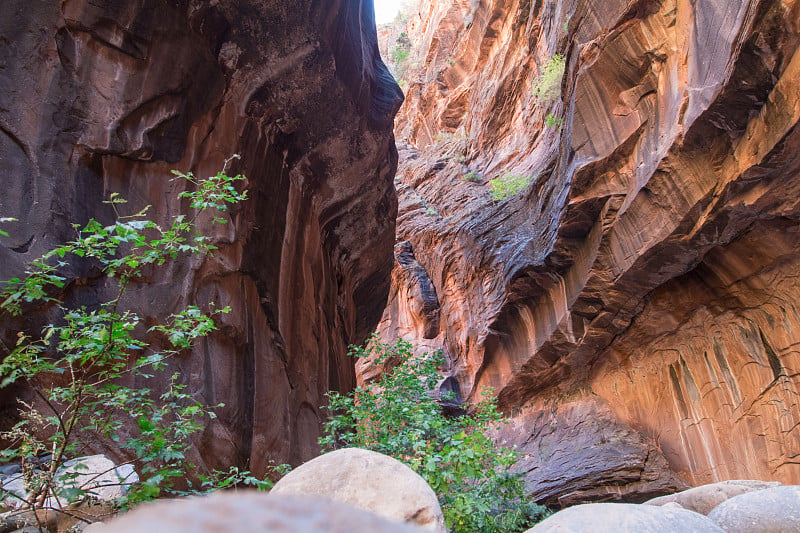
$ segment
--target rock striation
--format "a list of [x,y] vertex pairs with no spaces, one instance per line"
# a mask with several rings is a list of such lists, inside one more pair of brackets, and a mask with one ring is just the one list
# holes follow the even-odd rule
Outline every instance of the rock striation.
[[[71,224],[112,216],[104,200],[112,191],[122,194],[136,211],[149,203],[155,220],[164,220],[186,208],[177,197],[185,185],[171,180],[170,169],[213,175],[233,153],[242,155],[229,171],[245,173],[251,199],[234,212],[227,227],[213,236],[220,251],[212,258],[179,262],[127,294],[125,304],[153,323],[188,304],[231,306],[232,312],[220,321],[220,330],[173,364],[194,397],[211,405],[225,403],[198,440],[197,465],[210,467],[245,466],[261,475],[270,460],[298,463],[318,453],[319,408],[328,389],[345,390],[356,384],[353,365],[346,355],[346,345],[363,341],[379,319],[389,287],[397,199],[391,183],[397,160],[391,124],[403,96],[379,57],[373,14],[368,2],[253,0],[138,0],[122,2],[6,0],[0,18],[0,159],[3,169],[0,215],[19,219],[0,240],[0,280],[21,274],[24,264],[71,236]],[[70,267],[66,299],[90,306],[109,290],[83,265]],[[0,338],[6,342],[20,328],[37,329],[47,308],[19,323],[0,320]],[[7,417],[20,390],[3,390],[3,417]],[[102,442],[87,442],[97,452],[105,448]],[[169,371],[156,389],[168,386]]]
[[[409,69],[407,97],[395,127],[400,147],[398,241],[405,244],[396,258],[391,295],[379,329],[385,342],[401,337],[445,352],[448,373],[465,399],[477,399],[490,386],[513,422],[504,437],[513,442],[579,442],[591,447],[570,452],[566,445],[557,448],[563,494],[538,474],[546,465],[530,468],[529,488],[552,502],[585,483],[586,501],[615,500],[640,501],[682,481],[695,485],[730,479],[758,479],[800,483],[800,353],[800,286],[797,281],[800,222],[800,103],[800,4],[792,0],[482,1],[457,0],[424,2],[412,13],[407,31],[417,45],[416,69]],[[501,201],[491,198],[489,181],[503,175],[522,176],[529,182],[522,192]]]

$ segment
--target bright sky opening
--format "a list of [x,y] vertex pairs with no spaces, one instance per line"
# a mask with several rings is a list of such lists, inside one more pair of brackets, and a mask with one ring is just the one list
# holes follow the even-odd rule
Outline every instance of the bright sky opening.
[[376,24],[384,24],[392,21],[402,6],[402,0],[374,0],[376,19]]

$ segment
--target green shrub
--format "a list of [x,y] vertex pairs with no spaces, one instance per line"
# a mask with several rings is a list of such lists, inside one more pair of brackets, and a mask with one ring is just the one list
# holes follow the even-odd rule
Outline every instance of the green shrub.
[[[54,474],[69,458],[81,455],[83,442],[93,433],[104,435],[132,454],[140,482],[132,487],[124,506],[174,492],[174,483],[193,467],[185,460],[190,436],[202,428],[204,419],[214,418],[214,412],[190,396],[178,373],[171,376],[168,389],[158,397],[145,385],[156,372],[164,371],[168,359],[190,348],[195,340],[209,335],[216,327],[214,317],[229,310],[211,307],[207,313],[192,305],[170,316],[165,323],[145,328],[144,319],[123,306],[125,292],[146,280],[155,269],[185,254],[210,254],[215,248],[209,237],[198,232],[195,221],[201,213],[214,223],[224,224],[227,207],[247,198],[235,188],[244,176],[228,176],[224,170],[207,179],[198,179],[191,173],[175,172],[177,178],[189,181],[193,190],[181,193],[195,211],[193,216],[177,215],[164,227],[146,218],[147,208],[129,216],[119,213],[126,201],[114,193],[107,202],[118,216],[109,226],[92,219],[82,229],[75,225],[76,237],[30,264],[24,277],[7,280],[0,295],[0,317],[18,316],[33,308],[50,307],[50,323],[38,334],[19,331],[15,347],[8,349],[0,365],[0,386],[5,387],[24,380],[38,396],[34,403],[19,402],[19,422],[0,435],[10,445],[0,453],[2,461],[20,461],[28,498],[24,502],[26,512],[47,509],[48,498],[57,497],[63,504],[85,500],[87,491],[58,485]],[[63,275],[70,261],[87,261],[104,274],[114,293],[112,299],[91,307],[67,305],[60,290],[70,282]],[[235,470],[212,473],[197,490],[240,483],[266,486],[248,473]],[[52,455],[45,467],[35,463],[36,456]],[[0,500],[13,496],[0,487]],[[136,388],[123,385],[135,381],[140,385]]]
[[393,46],[390,53],[390,61],[394,67],[395,73],[398,78],[403,78],[408,70],[409,57],[412,49],[412,45],[408,36],[404,31],[397,37],[394,48]]
[[563,119],[558,117],[553,113],[549,113],[545,119],[545,125],[549,127],[558,127],[563,125]]
[[496,445],[486,433],[487,425],[499,422],[500,416],[493,401],[488,399],[472,407],[469,413],[458,416],[446,416],[437,400],[431,393],[440,377],[437,369],[443,360],[440,353],[414,357],[411,344],[401,340],[393,345],[382,344],[374,336],[364,348],[351,347],[350,354],[356,357],[371,357],[376,365],[396,365],[392,370],[383,374],[379,381],[369,388],[358,387],[350,396],[331,391],[327,408],[330,414],[319,443],[326,450],[347,447],[361,447],[391,456],[405,463],[426,480],[438,495],[448,528],[456,532],[483,532],[524,531],[547,510],[524,499],[522,475],[511,470],[518,457],[517,452]]
[[431,216],[437,216],[440,214],[439,213],[435,208],[431,207],[427,207],[425,210],[425,214]]
[[471,170],[463,175],[462,174],[462,179],[465,181],[473,183],[479,183],[482,181],[480,176],[475,170]]
[[539,76],[532,88],[533,94],[537,101],[541,104],[547,103],[561,98],[561,86],[562,80],[565,70],[565,57],[561,54],[554,54],[543,66]]
[[489,181],[492,198],[497,201],[501,201],[515,196],[526,189],[530,184],[532,180],[532,176],[517,174],[511,174],[506,172],[495,178]]

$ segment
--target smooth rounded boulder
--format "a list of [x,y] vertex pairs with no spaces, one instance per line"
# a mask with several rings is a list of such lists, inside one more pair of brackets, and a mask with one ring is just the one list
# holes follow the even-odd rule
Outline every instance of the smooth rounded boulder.
[[527,531],[526,533],[682,533],[688,532],[699,533],[724,533],[710,518],[694,512],[679,508],[613,503],[596,503],[579,505],[562,510],[546,519]]
[[210,496],[161,501],[143,505],[102,525],[92,525],[91,533],[234,533],[257,532],[284,533],[352,533],[356,531],[366,533],[419,533],[419,529],[403,524],[387,520],[376,515],[347,505],[318,498],[242,491],[238,492],[216,493]]
[[728,533],[781,533],[795,531],[800,531],[800,486],[782,486],[744,494],[730,498],[713,509],[707,516]]
[[395,521],[409,523],[429,531],[445,533],[446,529],[442,512],[436,495],[424,479],[404,464],[383,454],[358,448],[347,448],[325,454],[302,465],[279,480],[272,490],[271,494],[292,494],[316,496],[351,505]]
[[700,486],[677,493],[648,500],[643,504],[661,506],[673,502],[684,508],[701,514],[706,515],[719,504],[738,495],[780,486],[780,483],[754,480],[729,480]]

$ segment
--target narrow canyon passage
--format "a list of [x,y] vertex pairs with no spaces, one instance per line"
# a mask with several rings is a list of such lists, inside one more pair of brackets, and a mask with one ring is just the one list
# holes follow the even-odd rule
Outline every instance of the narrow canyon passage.
[[[528,488],[536,501],[555,507],[597,501],[637,502],[699,484],[741,478],[800,484],[800,253],[800,0],[413,0],[393,22],[377,26],[367,0],[59,0],[3,0],[0,10],[0,218],[16,219],[0,236],[0,281],[22,275],[29,263],[75,235],[73,224],[113,220],[112,194],[127,198],[131,214],[151,205],[148,215],[162,225],[193,208],[183,195],[197,186],[174,180],[173,169],[208,177],[222,168],[245,175],[249,199],[228,212],[225,227],[199,222],[218,249],[215,254],[174,261],[135,280],[120,304],[141,316],[143,336],[156,347],[167,342],[148,329],[188,306],[229,306],[214,332],[178,354],[151,383],[153,398],[170,389],[173,372],[193,401],[218,408],[193,439],[190,458],[198,473],[235,465],[262,477],[274,462],[298,465],[318,456],[328,392],[346,392],[378,375],[377,369],[348,357],[348,345],[361,345],[374,330],[385,343],[405,338],[420,352],[443,350],[443,388],[465,405],[492,394],[509,421],[495,436],[520,450]],[[113,283],[88,259],[60,265],[65,282],[52,294],[67,305],[94,309],[113,297]],[[18,317],[0,315],[0,344],[13,347],[22,332],[39,334],[60,310],[45,300]],[[31,385],[0,388],[0,431],[19,419],[17,400],[34,401]],[[118,463],[134,459],[98,431],[82,440],[82,454],[106,453]]]

